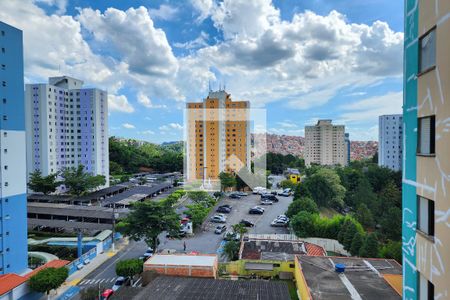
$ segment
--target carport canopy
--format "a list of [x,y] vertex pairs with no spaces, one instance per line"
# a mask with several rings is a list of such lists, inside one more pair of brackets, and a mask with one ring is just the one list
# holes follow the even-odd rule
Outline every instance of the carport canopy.
[[254,270],[269,271],[273,270],[273,264],[271,263],[262,263],[246,262],[245,265],[245,269],[248,270]]

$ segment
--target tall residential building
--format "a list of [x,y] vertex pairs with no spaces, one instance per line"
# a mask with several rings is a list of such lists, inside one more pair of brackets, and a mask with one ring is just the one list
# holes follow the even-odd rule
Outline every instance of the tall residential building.
[[403,171],[403,235],[402,240],[404,285],[403,289],[404,299],[450,299],[450,149],[450,17],[450,1],[428,0],[405,0],[404,73],[404,92],[403,115],[404,128]]
[[[243,167],[250,169],[250,136],[249,113],[250,103],[247,101],[232,101],[230,95],[223,90],[217,91],[210,91],[208,97],[201,102],[197,102],[187,103],[187,133],[186,142],[187,172],[186,176],[189,181],[210,179],[215,180],[222,171],[229,172],[233,170],[238,171]],[[232,158],[236,157],[240,162]]]
[[351,159],[351,143],[349,133],[345,133],[345,140],[347,155],[347,164],[349,164]]
[[402,170],[403,136],[403,116],[400,114],[393,115],[383,115],[379,117],[379,131],[378,166],[386,167],[392,170],[397,171]]
[[0,97],[1,101],[0,140],[0,194],[1,198],[0,203],[0,274],[11,273],[22,273],[27,270],[28,257],[27,252],[27,224],[26,201],[26,150],[24,94],[23,54],[22,31],[0,21]]
[[83,88],[83,81],[66,76],[48,78],[50,83],[32,84],[26,84],[26,102],[27,154],[27,169],[28,173],[38,169],[45,175],[54,173],[66,167],[76,167],[81,164],[85,166],[85,171],[97,175],[104,175],[106,179],[106,186],[109,186],[108,112],[107,92],[96,88]]
[[331,120],[319,120],[316,125],[310,126],[305,126],[305,162],[308,167],[313,163],[323,165],[340,165],[344,166],[347,165],[347,146],[345,140],[345,125],[333,125]]

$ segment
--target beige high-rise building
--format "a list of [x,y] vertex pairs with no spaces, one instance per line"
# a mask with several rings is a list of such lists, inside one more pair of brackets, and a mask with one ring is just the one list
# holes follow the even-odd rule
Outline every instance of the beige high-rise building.
[[233,171],[238,172],[243,166],[250,170],[250,137],[249,114],[250,103],[247,101],[232,101],[230,95],[223,90],[217,91],[210,91],[208,97],[201,102],[195,102],[187,103],[187,120],[186,155],[187,159],[186,164],[186,177],[188,181],[201,180],[216,180],[222,171],[229,172]]
[[331,120],[319,120],[316,125],[310,126],[305,126],[305,162],[308,167],[312,164],[327,165],[340,165],[344,166],[347,165],[347,149],[345,139],[345,125],[333,125]]
[[450,43],[450,1],[426,0],[407,0],[405,7],[404,98],[403,109],[404,135],[403,168],[403,235],[402,240],[404,275],[403,299],[450,299],[450,136],[450,57],[449,53]]

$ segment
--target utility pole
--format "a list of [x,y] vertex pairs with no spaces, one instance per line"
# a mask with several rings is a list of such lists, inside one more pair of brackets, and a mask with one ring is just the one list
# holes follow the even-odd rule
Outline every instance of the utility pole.
[[115,208],[115,203],[113,203],[113,207],[112,224],[112,251],[115,252],[115,221],[116,217]]

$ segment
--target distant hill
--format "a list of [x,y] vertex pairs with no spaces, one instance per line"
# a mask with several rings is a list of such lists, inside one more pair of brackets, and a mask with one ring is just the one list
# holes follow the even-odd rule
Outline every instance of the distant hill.
[[[304,156],[304,137],[298,136],[293,136],[270,134],[266,134],[266,142],[267,150],[264,150],[264,145],[259,146],[254,153],[256,157],[265,152],[269,152],[278,153],[285,155],[290,154],[302,157]],[[351,160],[359,160],[372,157],[378,150],[378,141],[351,141],[350,149],[351,155]],[[252,145],[254,145],[255,136],[261,138],[262,134],[252,134]]]

